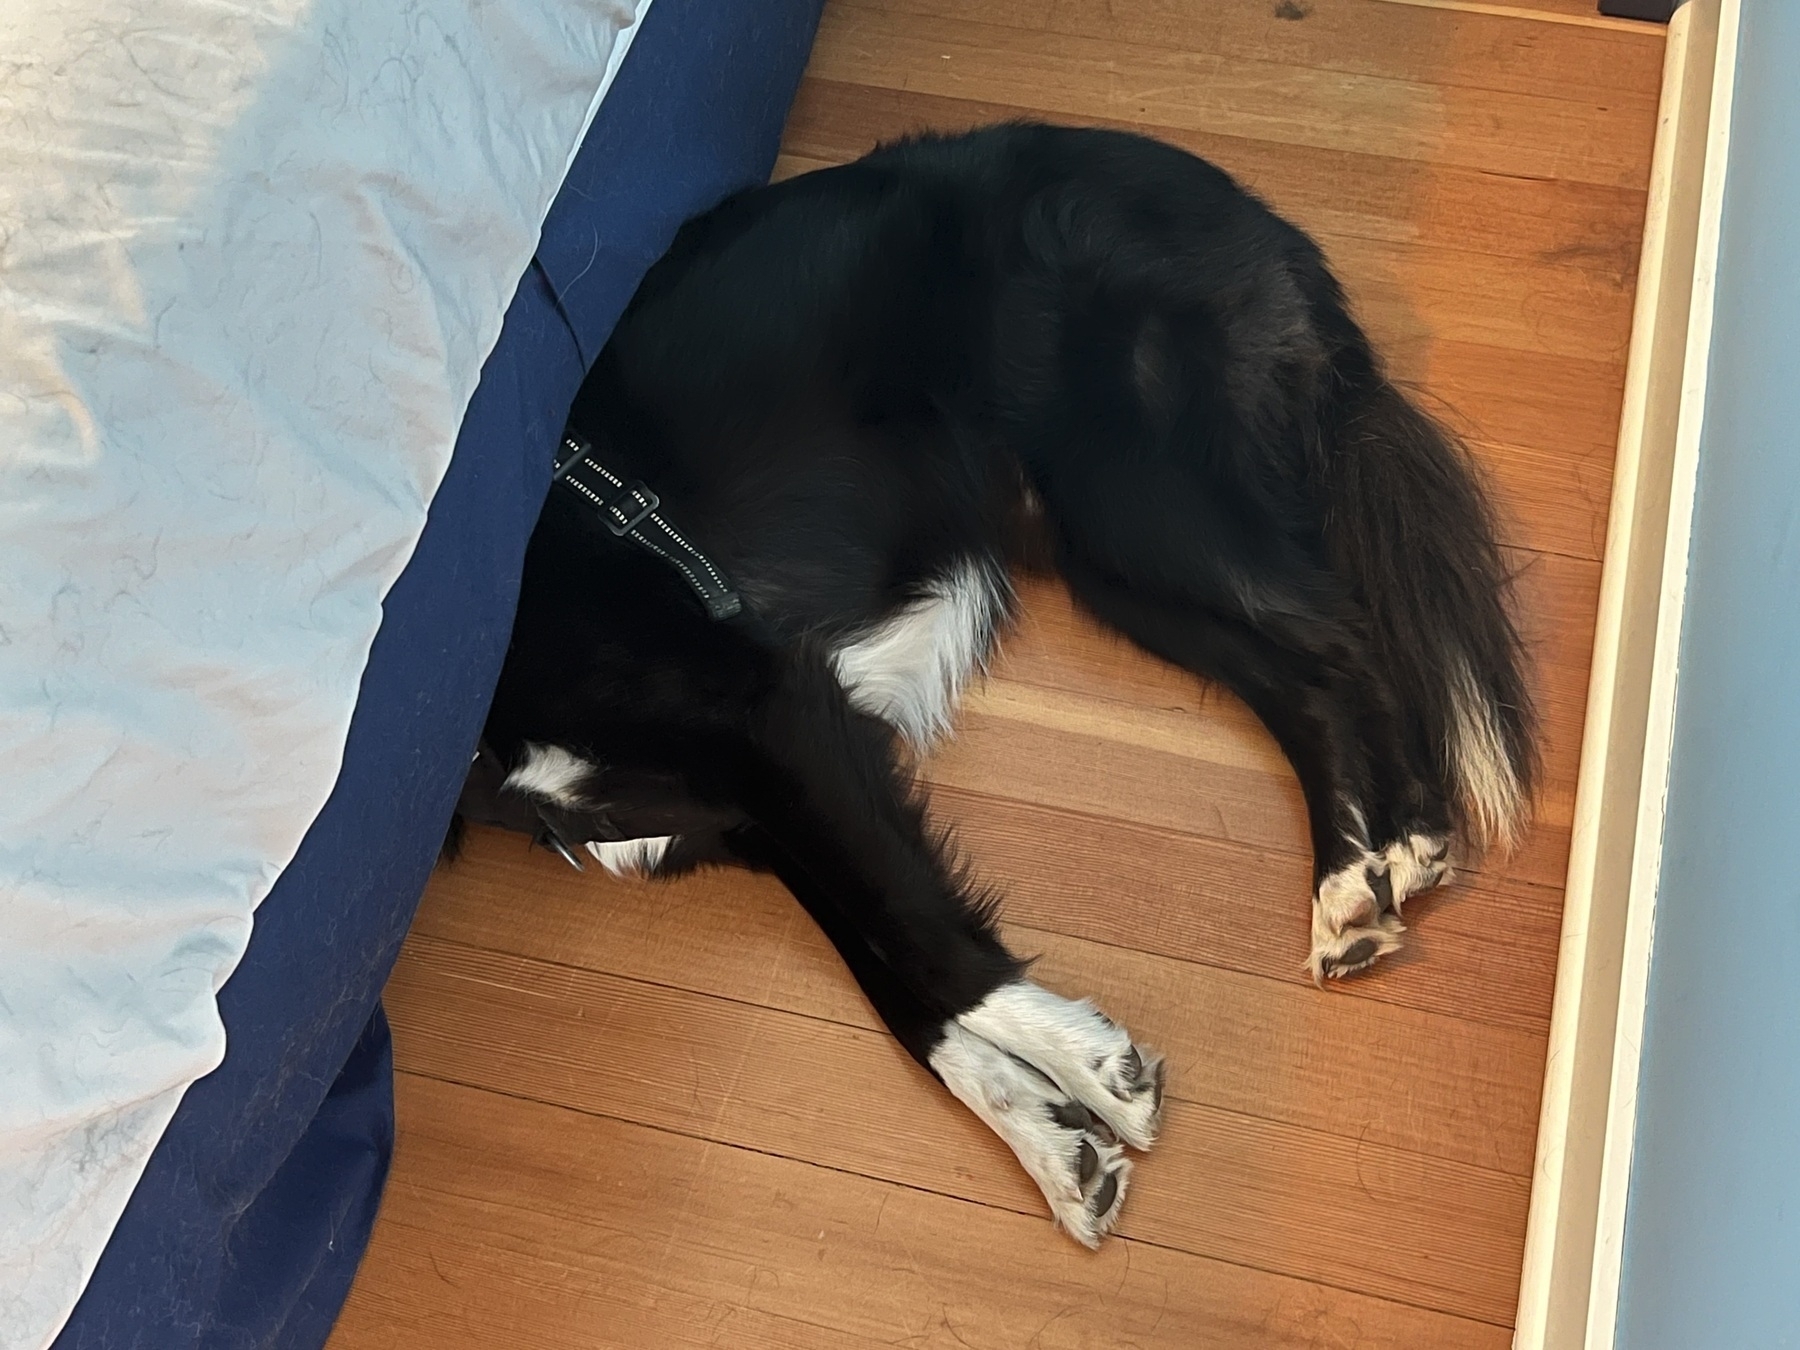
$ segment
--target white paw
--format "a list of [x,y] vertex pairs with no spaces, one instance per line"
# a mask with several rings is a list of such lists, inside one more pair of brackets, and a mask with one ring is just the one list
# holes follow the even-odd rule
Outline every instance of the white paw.
[[1164,1082],[1161,1059],[1142,1055],[1125,1032],[1087,1003],[1065,1000],[1025,981],[999,989],[974,1010],[946,1025],[944,1039],[929,1058],[933,1069],[952,1092],[1009,1145],[1048,1200],[1056,1222],[1085,1246],[1095,1247],[1117,1220],[1132,1170],[1120,1142],[1145,1149],[1155,1140]]
[[1405,900],[1446,881],[1453,873],[1449,858],[1449,842],[1445,837],[1411,833],[1376,852],[1363,852],[1355,861],[1323,878],[1313,901],[1312,942],[1307,967],[1316,983],[1361,971],[1399,946],[1404,927],[1400,920]]
[[1454,870],[1449,858],[1449,841],[1446,837],[1412,833],[1386,847],[1381,856],[1386,865],[1394,912],[1400,913],[1407,899],[1453,879]]
[[1335,931],[1322,922],[1317,904],[1315,905],[1311,952],[1306,965],[1315,982],[1322,984],[1326,978],[1341,978],[1366,968],[1379,958],[1398,949],[1405,927],[1392,912],[1380,916],[1371,923],[1354,925]]
[[952,1092],[1007,1143],[1049,1202],[1055,1222],[1084,1246],[1095,1247],[1116,1221],[1129,1181],[1131,1165],[1109,1129],[1046,1077],[980,1037],[951,1022],[941,1043],[931,1056],[932,1066]]
[[1324,877],[1314,897],[1312,913],[1312,942],[1307,966],[1316,984],[1328,978],[1340,978],[1366,968],[1378,958],[1397,949],[1404,928],[1396,915],[1389,865],[1383,856],[1365,852],[1356,861]]
[[1148,1149],[1154,1142],[1160,1118],[1162,1067],[1160,1057],[1146,1058],[1134,1045],[1128,1033],[1085,1000],[1067,1000],[1029,981],[1019,981],[994,991],[982,1003],[957,1019],[959,1025],[1035,1067],[1109,1125],[1123,1141],[1137,1149]]
[[1382,892],[1388,867],[1381,856],[1365,851],[1352,863],[1329,874],[1320,882],[1314,903],[1314,935],[1322,928],[1332,935],[1353,927],[1373,925],[1389,907]]

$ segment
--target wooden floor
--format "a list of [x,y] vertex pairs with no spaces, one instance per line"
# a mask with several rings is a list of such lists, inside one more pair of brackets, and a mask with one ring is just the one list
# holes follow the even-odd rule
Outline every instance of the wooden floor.
[[509,836],[477,835],[466,864],[436,880],[388,993],[399,1061],[399,1147],[384,1212],[333,1348],[763,1347],[1506,1347],[1516,1297],[1591,634],[1662,51],[1661,30],[1593,18],[1590,0],[832,0],[785,142],[784,174],[849,158],[895,132],[1021,115],[1143,128],[1217,160],[1321,238],[1392,365],[1470,437],[1505,498],[1550,736],[1540,823],[1512,861],[1412,910],[1411,947],[1373,975],[1321,993],[1305,980],[1308,870],[1298,790],[1271,742],[1243,709],[1097,632],[1054,587],[1034,586],[1006,654],[929,770],[938,808],[1007,897],[1007,935],[1058,991],[1093,994],[1172,1066],[1165,1142],[1142,1164],[1117,1238],[1092,1255],[1057,1234],[1011,1155],[885,1037],[831,951],[777,885],[737,874],[648,886],[578,874]]

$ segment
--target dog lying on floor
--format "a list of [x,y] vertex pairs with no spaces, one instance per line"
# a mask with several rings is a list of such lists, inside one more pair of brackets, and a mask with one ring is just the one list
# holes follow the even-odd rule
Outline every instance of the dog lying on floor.
[[1048,557],[1088,610],[1150,651],[1237,692],[1275,735],[1304,787],[1315,859],[1310,966],[1316,980],[1358,972],[1399,945],[1403,902],[1444,880],[1461,851],[1510,841],[1530,796],[1534,723],[1488,507],[1460,449],[1387,380],[1316,246],[1207,162],[1130,134],[1009,125],[885,146],[861,161],[739,195],[688,224],[644,282],[576,399],[552,489],[528,551],[516,628],[460,814],[529,831],[570,858],[582,847],[614,871],[670,875],[706,862],[737,862],[777,873],[822,927],[900,1043],[1010,1145],[1070,1235],[1094,1246],[1116,1221],[1130,1171],[1124,1150],[1149,1148],[1159,1125],[1163,1066],[1095,1008],[1036,986],[994,932],[994,906],[929,823],[907,759],[948,729],[959,693],[1008,622],[1010,560]]

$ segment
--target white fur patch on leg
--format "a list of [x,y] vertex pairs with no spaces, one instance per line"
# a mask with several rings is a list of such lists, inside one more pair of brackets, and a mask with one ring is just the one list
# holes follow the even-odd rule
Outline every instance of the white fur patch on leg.
[[1084,1246],[1095,1247],[1118,1219],[1132,1167],[1111,1135],[1081,1104],[1074,1102],[1049,1078],[994,1044],[953,1022],[946,1025],[944,1039],[930,1056],[931,1066],[951,1092],[1007,1143],[1049,1202],[1055,1222]]
[[854,707],[888,722],[913,745],[924,748],[947,730],[958,699],[971,673],[985,662],[998,628],[1011,605],[1011,587],[1003,571],[986,559],[969,559],[928,585],[924,594],[834,652],[834,668]]
[[590,841],[585,846],[586,851],[615,876],[623,878],[639,877],[651,873],[662,861],[674,840],[674,836],[644,837],[620,841]]
[[560,746],[526,743],[524,761],[508,774],[502,785],[502,790],[536,797],[565,808],[579,807],[583,800],[578,789],[595,771],[594,766]]

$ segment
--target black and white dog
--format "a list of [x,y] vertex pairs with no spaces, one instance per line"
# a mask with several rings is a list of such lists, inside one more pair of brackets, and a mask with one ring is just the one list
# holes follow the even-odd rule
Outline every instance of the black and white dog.
[[907,758],[949,727],[959,693],[1009,619],[1009,563],[1026,551],[1051,560],[1088,610],[1150,651],[1237,692],[1275,735],[1304,785],[1315,861],[1310,968],[1318,979],[1358,971],[1398,945],[1402,902],[1443,880],[1460,849],[1508,842],[1529,799],[1533,720],[1488,507],[1461,450],[1389,382],[1315,245],[1204,161],[1129,134],[1010,125],[888,146],[855,163],[739,195],[687,225],[640,289],[574,404],[558,477],[529,548],[515,632],[461,814],[530,830],[568,856],[582,846],[613,870],[662,874],[728,860],[774,871],[820,924],[901,1043],[1011,1146],[1071,1235],[1092,1246],[1114,1224],[1129,1173],[1122,1149],[1149,1147],[1158,1128],[1163,1066],[1093,1007],[1039,988],[994,932],[994,906],[929,822]]

